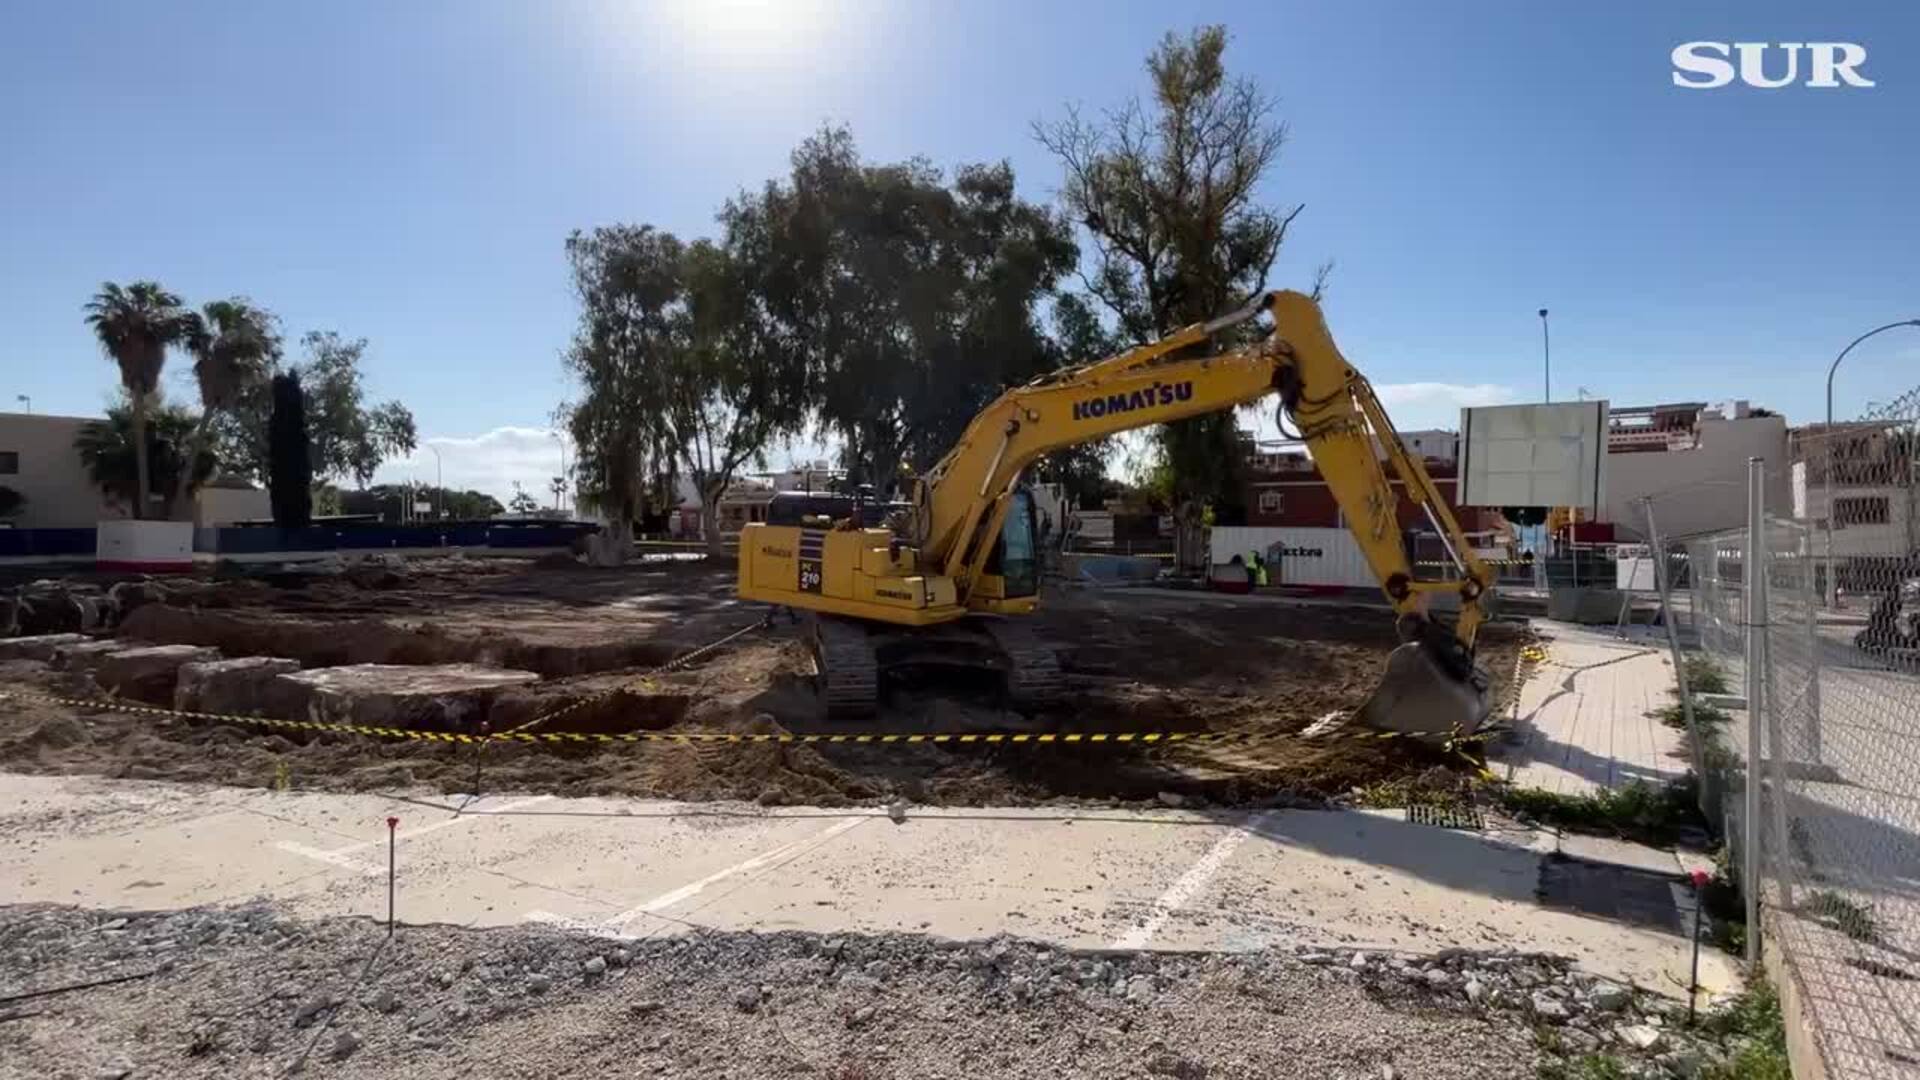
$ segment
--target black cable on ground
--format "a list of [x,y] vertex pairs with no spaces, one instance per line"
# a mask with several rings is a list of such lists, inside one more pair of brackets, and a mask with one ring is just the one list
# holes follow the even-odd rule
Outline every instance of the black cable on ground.
[[33,991],[23,992],[0,997],[0,1005],[88,989],[134,981],[147,978],[160,973],[160,967],[148,971]]

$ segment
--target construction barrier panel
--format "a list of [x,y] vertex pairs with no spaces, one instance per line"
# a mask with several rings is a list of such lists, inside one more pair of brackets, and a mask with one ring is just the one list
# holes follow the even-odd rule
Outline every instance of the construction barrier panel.
[[1379,585],[1357,542],[1346,528],[1216,526],[1210,530],[1211,563],[1227,564],[1236,553],[1244,560],[1257,550],[1268,565],[1268,584],[1348,588],[1376,590]]
[[99,522],[97,526],[96,566],[99,570],[150,573],[187,572],[192,571],[194,556],[194,527],[190,521],[115,520]]

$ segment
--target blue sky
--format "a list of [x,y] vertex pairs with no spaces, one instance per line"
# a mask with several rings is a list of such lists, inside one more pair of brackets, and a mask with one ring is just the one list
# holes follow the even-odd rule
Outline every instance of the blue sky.
[[[1277,94],[1293,135],[1265,191],[1273,203],[1304,203],[1272,284],[1305,285],[1318,263],[1334,260],[1328,318],[1346,353],[1384,386],[1403,428],[1452,424],[1459,402],[1540,399],[1539,306],[1552,308],[1555,398],[1585,389],[1619,403],[1747,397],[1800,421],[1819,419],[1826,363],[1863,328],[1920,315],[1920,7],[1909,3],[1584,5],[1525,3],[1080,4],[691,0],[596,4],[425,0],[315,4],[75,3],[13,5],[0,21],[0,406],[30,394],[37,412],[97,413],[115,380],[81,320],[80,306],[102,279],[157,278],[196,301],[242,292],[280,313],[292,334],[325,328],[371,339],[370,391],[405,401],[443,451],[449,479],[503,491],[508,477],[550,476],[559,451],[541,429],[568,391],[557,360],[574,320],[561,243],[569,229],[630,220],[701,235],[724,197],[782,172],[790,148],[824,121],[847,121],[872,159],[922,154],[942,164],[1009,158],[1028,196],[1052,199],[1060,173],[1029,132],[1072,102],[1103,107],[1144,89],[1140,61],[1162,32],[1222,20],[1234,30],[1231,64]],[[1687,40],[1861,42],[1875,89],[1685,91],[1670,85],[1670,49]],[[1836,383],[1841,416],[1920,382],[1920,331],[1894,331],[1856,350]]]

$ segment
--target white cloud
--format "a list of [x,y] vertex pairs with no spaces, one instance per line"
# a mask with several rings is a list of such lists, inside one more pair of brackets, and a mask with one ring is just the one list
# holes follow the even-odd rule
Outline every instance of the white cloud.
[[[1458,428],[1458,410],[1467,407],[1494,405],[1511,403],[1518,397],[1512,388],[1496,384],[1455,384],[1435,382],[1381,384],[1375,387],[1376,394],[1389,411],[1397,412],[1394,418],[1395,426]],[[1426,412],[1437,415],[1441,409],[1449,413],[1444,423],[1416,423],[1412,418],[1404,419],[1397,413]]]
[[[515,481],[544,505],[553,503],[549,487],[552,478],[561,474],[561,445],[554,429],[509,426],[496,428],[476,436],[434,436],[421,439],[412,456],[387,460],[375,473],[374,483],[399,483],[410,481],[435,485],[443,475],[445,487],[454,490],[477,490],[493,496],[504,505],[512,498]],[[567,464],[573,463],[573,446],[566,445]]]

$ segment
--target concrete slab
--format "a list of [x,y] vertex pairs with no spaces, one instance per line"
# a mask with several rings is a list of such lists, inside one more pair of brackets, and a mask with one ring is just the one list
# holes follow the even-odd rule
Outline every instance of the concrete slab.
[[115,640],[84,640],[77,643],[55,647],[51,657],[51,666],[56,670],[79,673],[94,671],[105,658],[135,646]]
[[219,650],[208,647],[185,645],[160,645],[129,648],[103,656],[94,672],[95,680],[102,688],[123,697],[165,706],[172,703],[179,670],[184,664],[209,662],[220,658]]
[[105,832],[65,832],[56,843],[24,857],[0,856],[0,902],[43,901],[91,905],[164,909],[210,903],[235,903],[261,896],[279,896],[316,871],[314,865],[276,847],[282,840],[325,847],[335,840],[322,830],[282,821],[269,833],[245,807],[228,807],[141,827]]
[[978,813],[960,810],[911,814],[903,825],[882,818],[837,838],[832,846],[786,861],[748,881],[667,910],[705,925],[761,924],[778,929],[928,932],[956,938],[976,938],[1009,933],[1079,946],[1104,947],[1126,933],[1138,914],[1149,911],[1167,881],[1204,856],[1222,832],[1238,831],[1197,815],[1098,815],[1083,817],[1006,811]]
[[505,689],[537,682],[540,677],[534,672],[463,663],[430,665],[362,664],[314,669],[277,676],[278,685],[306,692],[306,716],[317,721],[385,727],[463,731],[483,719],[490,701]]
[[1383,814],[1266,814],[1250,826],[1258,842],[1244,844],[1233,858],[1233,871],[1199,896],[1203,907],[1262,914],[1263,922],[1250,928],[1255,941],[1289,937],[1297,928],[1311,926],[1328,941],[1370,949],[1430,950],[1449,946],[1492,947],[1500,935],[1472,918],[1477,912],[1496,925],[1530,903],[1537,879],[1539,855],[1514,839],[1530,839],[1530,833],[1503,838],[1408,823],[1401,817]]
[[1687,873],[1687,866],[1676,853],[1612,838],[1568,833],[1558,837],[1557,851],[1564,856],[1585,861],[1675,876]]
[[88,640],[85,636],[77,633],[59,633],[10,638],[0,638],[0,661],[23,659],[28,659],[46,662],[51,660],[55,650],[61,647],[80,644]]
[[[398,816],[399,910],[404,921],[500,926],[535,920],[597,933],[642,936],[691,930],[896,930],[967,939],[1003,933],[1066,944],[1127,949],[1232,949],[1303,945],[1422,951],[1454,946],[1532,949],[1572,954],[1595,972],[1673,994],[1687,959],[1684,938],[1533,903],[1545,847],[1532,833],[1486,836],[1411,825],[1380,814],[1283,811],[1262,814],[1072,810],[911,810],[902,824],[875,810],[782,809],[608,799],[494,796],[468,804],[359,795],[230,791],[154,783],[0,775],[0,901],[154,908],[272,896],[303,915],[385,914],[386,817]],[[1708,956],[1705,981],[1717,990],[1735,985],[1733,966]]]
[[247,657],[186,664],[179,668],[172,707],[179,710],[240,715],[277,715],[279,703],[274,694],[276,676],[297,671],[301,668],[296,660],[272,657]]
[[1536,620],[1533,625],[1546,639],[1547,656],[1535,676],[1522,687],[1516,723],[1520,741],[1493,747],[1492,762],[1502,777],[1517,785],[1573,795],[1619,788],[1636,781],[1658,785],[1681,776],[1689,765],[1680,734],[1646,715],[1671,700],[1667,692],[1674,681],[1665,645],[1637,633],[1628,641],[1607,632]]
[[146,828],[165,826],[232,809],[257,792],[200,785],[153,785],[85,777],[68,777],[55,782],[29,782],[0,773],[0,849],[2,855],[55,850],[67,837],[123,834]]

